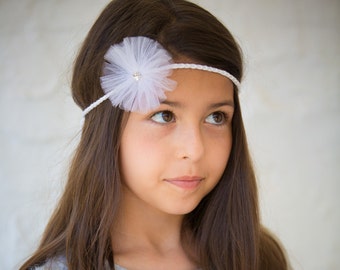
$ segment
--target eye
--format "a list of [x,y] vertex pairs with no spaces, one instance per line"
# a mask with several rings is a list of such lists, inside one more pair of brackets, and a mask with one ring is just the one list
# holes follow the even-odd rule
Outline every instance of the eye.
[[155,122],[157,123],[164,124],[169,123],[174,121],[174,115],[171,111],[165,110],[167,111],[161,111],[156,113],[152,115],[151,119]]
[[221,112],[213,112],[213,113],[209,115],[206,119],[206,122],[215,125],[222,125],[226,123],[227,119],[227,117],[225,113]]

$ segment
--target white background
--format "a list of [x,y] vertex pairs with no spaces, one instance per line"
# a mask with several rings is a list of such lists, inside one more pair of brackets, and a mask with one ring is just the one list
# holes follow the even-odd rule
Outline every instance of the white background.
[[[331,270],[340,269],[340,214],[339,210],[340,132],[340,0],[243,0],[202,0],[195,1],[209,10],[225,23],[240,43],[245,55],[246,72],[241,97],[246,127],[259,181],[261,211],[264,224],[277,234],[285,245],[293,266],[297,270]],[[65,181],[69,158],[77,142],[81,116],[80,110],[73,104],[69,88],[72,63],[79,46],[93,22],[108,1],[76,0],[24,0],[18,1],[0,0],[0,204],[0,269],[15,269],[34,249]]]

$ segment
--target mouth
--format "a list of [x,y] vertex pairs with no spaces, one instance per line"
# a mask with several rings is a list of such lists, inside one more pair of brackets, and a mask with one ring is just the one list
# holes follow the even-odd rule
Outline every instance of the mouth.
[[203,177],[195,176],[182,176],[180,177],[164,179],[164,181],[168,183],[176,186],[183,189],[190,190],[197,188],[201,183],[204,179]]

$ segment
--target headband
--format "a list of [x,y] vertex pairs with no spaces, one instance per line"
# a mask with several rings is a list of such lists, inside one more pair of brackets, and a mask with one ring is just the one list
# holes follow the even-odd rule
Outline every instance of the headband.
[[105,61],[103,68],[103,74],[100,78],[101,87],[105,94],[100,98],[89,106],[83,112],[83,117],[104,101],[109,99],[114,107],[118,106],[125,111],[146,112],[158,107],[162,101],[166,99],[165,91],[172,91],[176,86],[176,82],[169,78],[173,69],[194,69],[207,71],[219,74],[226,77],[232,81],[235,86],[240,87],[240,82],[232,75],[224,70],[204,65],[185,63],[173,63],[170,54],[156,41],[146,37],[140,36],[135,37],[126,37],[121,43],[110,46],[104,57]]

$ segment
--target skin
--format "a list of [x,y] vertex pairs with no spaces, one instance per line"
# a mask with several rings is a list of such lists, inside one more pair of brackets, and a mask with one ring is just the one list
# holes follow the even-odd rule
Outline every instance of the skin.
[[217,184],[227,164],[232,144],[231,126],[234,108],[233,103],[233,85],[227,78],[215,73],[198,70],[174,70],[170,78],[177,82],[177,86],[172,92],[166,92],[167,98],[158,108],[146,114],[131,112],[123,132],[120,151],[121,170],[123,181],[123,197],[117,224],[113,225],[112,235],[116,242],[112,243],[115,255],[115,262],[130,270],[137,269],[196,269],[195,265],[188,257],[182,246],[180,234],[183,216],[193,210],[199,203]]

